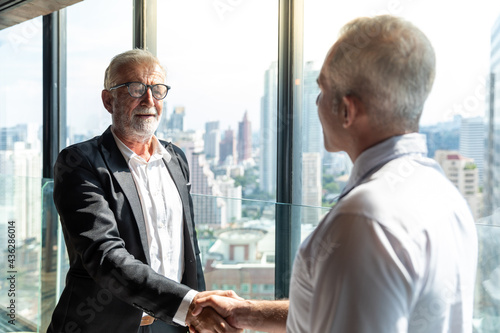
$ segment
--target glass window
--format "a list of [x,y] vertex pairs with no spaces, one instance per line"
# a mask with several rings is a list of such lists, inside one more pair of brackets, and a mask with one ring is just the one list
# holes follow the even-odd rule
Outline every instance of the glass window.
[[274,263],[266,263],[265,259],[269,253],[274,254],[274,203],[266,201],[276,197],[276,141],[278,1],[211,1],[199,3],[195,6],[188,2],[169,0],[158,2],[158,56],[167,69],[167,82],[172,88],[165,100],[163,118],[157,135],[180,146],[189,160],[195,214],[207,286],[215,284],[243,292],[252,299],[272,295],[274,287],[267,289],[265,294],[252,286],[261,285],[274,286]]
[[5,29],[0,31],[0,146],[0,173],[26,177],[41,177],[42,146],[41,141],[43,95],[42,84],[42,37],[43,27],[41,17]]
[[0,288],[3,293],[0,304],[5,313],[0,319],[0,327],[9,327],[13,330],[36,331],[38,323],[40,290],[39,271],[41,248],[42,173],[42,148],[41,141],[43,96],[42,85],[42,17],[0,30],[0,243],[4,246],[0,254],[3,269],[0,273]]
[[[101,94],[104,84],[104,72],[112,58],[116,55],[132,48],[132,1],[108,0],[110,1],[88,0],[75,4],[67,9],[67,145],[85,140],[101,134],[111,123],[111,116],[103,106],[101,98]],[[93,24],[89,24],[89,17],[92,17]]]
[[[497,241],[492,240],[497,229],[483,224],[500,224],[496,209],[500,207],[499,183],[500,179],[500,152],[498,144],[500,105],[499,99],[500,55],[500,3],[484,0],[480,0],[473,3],[446,1],[437,2],[400,0],[394,1],[370,1],[332,2],[312,0],[304,3],[304,121],[311,119],[314,107],[309,89],[317,91],[317,86],[311,83],[331,46],[336,40],[340,27],[355,17],[382,14],[392,14],[406,18],[423,30],[435,48],[437,60],[437,70],[433,88],[424,108],[420,124],[420,132],[427,135],[428,156],[438,161],[447,175],[465,197],[478,224],[480,255],[475,304],[475,332],[486,332],[500,324],[498,297],[496,290],[499,262]],[[321,151],[322,201],[324,205],[344,186],[350,172],[349,161],[340,154],[331,154]],[[304,143],[315,138],[309,135],[312,129],[321,130],[319,123],[315,119],[304,125]],[[302,239],[314,229],[303,229]],[[303,186],[309,186],[312,182],[303,182]],[[305,161],[306,151],[306,144],[303,149]],[[306,175],[313,177],[312,171]],[[474,185],[464,186],[466,182]],[[310,191],[305,187],[304,193]]]

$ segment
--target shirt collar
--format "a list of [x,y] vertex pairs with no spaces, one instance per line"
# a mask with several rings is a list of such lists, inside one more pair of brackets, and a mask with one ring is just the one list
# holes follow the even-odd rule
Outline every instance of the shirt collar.
[[[171,155],[159,141],[155,135],[153,135],[152,138],[153,153],[150,160],[154,160],[163,157],[167,163],[171,161]],[[116,135],[112,129],[111,131],[112,133],[118,148],[124,157],[128,164],[132,158],[144,159],[140,157],[122,142]]]
[[343,197],[355,187],[359,185],[365,177],[380,167],[392,160],[405,155],[414,155],[420,157],[426,157],[427,154],[426,139],[425,135],[417,133],[411,133],[398,136],[394,136],[362,152],[355,161],[351,174],[348,181],[339,198]]

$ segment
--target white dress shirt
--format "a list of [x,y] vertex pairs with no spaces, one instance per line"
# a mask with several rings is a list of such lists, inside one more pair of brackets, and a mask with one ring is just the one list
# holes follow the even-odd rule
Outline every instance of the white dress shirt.
[[427,333],[444,332],[472,332],[473,297],[477,258],[477,239],[475,225],[467,204],[454,186],[446,179],[437,163],[426,157],[427,152],[424,135],[414,133],[391,138],[363,152],[354,163],[352,174],[340,200],[302,245],[295,260],[290,288],[290,305],[286,332],[331,333],[343,332],[369,333],[423,332]]
[[[152,141],[153,153],[148,162],[130,149],[113,133],[115,140],[120,151],[126,159],[138,192],[146,226],[151,268],[157,273],[177,282],[181,282],[184,269],[183,215],[183,206],[178,190],[165,164],[170,161],[171,156],[154,135]],[[184,326],[187,311],[192,300],[197,292],[191,290],[184,298],[174,318],[174,322]]]

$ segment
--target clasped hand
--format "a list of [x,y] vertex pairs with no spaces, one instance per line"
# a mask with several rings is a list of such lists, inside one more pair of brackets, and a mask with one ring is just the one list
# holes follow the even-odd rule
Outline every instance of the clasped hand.
[[197,294],[193,300],[189,309],[186,319],[187,324],[191,333],[209,333],[213,332],[220,333],[224,333],[243,332],[243,327],[238,321],[236,314],[236,310],[243,307],[245,300],[240,297],[233,291],[205,291]]

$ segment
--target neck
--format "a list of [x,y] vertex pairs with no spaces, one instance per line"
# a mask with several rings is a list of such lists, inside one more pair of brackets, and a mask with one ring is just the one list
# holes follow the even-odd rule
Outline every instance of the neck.
[[130,136],[126,136],[121,133],[114,131],[115,135],[130,149],[135,153],[146,161],[148,161],[153,153],[153,149],[152,136],[133,136],[135,135]]
[[392,132],[386,132],[388,133],[380,132],[379,133],[373,132],[367,132],[366,135],[360,136],[353,148],[350,152],[347,152],[353,163],[354,163],[361,153],[366,150],[392,137],[411,133],[414,131],[394,131]]

